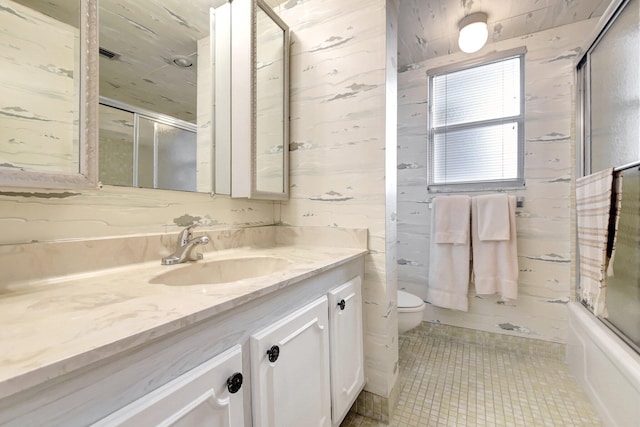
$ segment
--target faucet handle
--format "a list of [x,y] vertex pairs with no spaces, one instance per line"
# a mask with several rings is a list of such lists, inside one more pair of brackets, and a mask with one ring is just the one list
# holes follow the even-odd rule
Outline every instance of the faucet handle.
[[190,231],[198,225],[194,223],[190,225],[181,231],[178,238],[178,247],[182,247],[186,245],[192,237],[192,231]]

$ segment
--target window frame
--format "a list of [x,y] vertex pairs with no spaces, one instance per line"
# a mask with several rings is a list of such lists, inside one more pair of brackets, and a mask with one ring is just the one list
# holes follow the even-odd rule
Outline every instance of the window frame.
[[[427,70],[428,87],[427,114],[427,161],[428,165],[427,188],[430,193],[449,192],[521,189],[525,187],[524,171],[525,125],[525,55],[527,51],[526,46],[494,53],[469,60]],[[517,178],[509,179],[478,181],[470,181],[451,183],[434,183],[434,141],[437,131],[432,122],[433,112],[433,93],[434,77],[507,60],[518,57],[520,61],[520,114],[516,116],[503,117],[494,119],[462,123],[450,126],[440,127],[444,132],[450,131],[479,128],[484,126],[516,122],[518,126],[518,136],[517,147],[518,151],[517,166]]]

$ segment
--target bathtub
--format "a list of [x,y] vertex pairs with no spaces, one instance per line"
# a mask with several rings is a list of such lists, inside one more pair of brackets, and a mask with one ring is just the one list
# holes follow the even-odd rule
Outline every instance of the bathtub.
[[567,362],[572,373],[590,400],[605,426],[638,426],[640,421],[640,356],[578,302],[572,302],[568,304],[569,314],[569,330],[567,342]]

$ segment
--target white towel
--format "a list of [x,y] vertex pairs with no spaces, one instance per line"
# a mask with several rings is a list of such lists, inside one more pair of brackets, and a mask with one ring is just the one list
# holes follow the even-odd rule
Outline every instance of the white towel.
[[510,236],[510,227],[508,197],[506,194],[491,194],[476,196],[477,204],[477,209],[478,233],[480,240],[487,241],[500,241],[509,240]]
[[436,197],[437,201],[437,209],[434,204],[435,242],[462,245],[466,244],[469,240],[470,217],[469,200],[469,196],[448,196],[444,197]]
[[[470,271],[469,265],[470,259],[470,245],[469,220],[470,200],[469,196],[455,196],[460,198],[461,203],[456,205],[456,209],[466,210],[466,215],[454,215],[451,211],[450,228],[466,232],[466,240],[461,244],[437,243],[435,237],[436,219],[439,214],[447,214],[441,210],[445,205],[450,208],[453,204],[441,204],[443,197],[438,197],[433,200],[432,212],[429,263],[429,273],[427,295],[426,301],[436,306],[464,311],[468,311],[468,294]],[[451,222],[452,218],[458,218],[461,222]]]
[[504,300],[512,300],[517,298],[518,290],[518,269],[515,211],[516,205],[515,196],[508,196],[508,208],[509,240],[480,240],[479,233],[478,196],[472,199],[472,238],[473,270],[475,288],[477,294],[493,294],[498,293]]

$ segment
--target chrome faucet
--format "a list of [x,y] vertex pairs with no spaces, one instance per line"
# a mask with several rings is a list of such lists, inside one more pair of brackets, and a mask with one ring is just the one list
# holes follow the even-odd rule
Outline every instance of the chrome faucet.
[[205,235],[193,238],[191,230],[197,225],[194,224],[181,231],[178,238],[178,247],[175,252],[171,255],[162,259],[161,261],[162,265],[171,265],[181,263],[188,261],[195,261],[203,259],[202,253],[197,253],[193,254],[192,251],[197,245],[204,245],[209,243],[209,237]]

